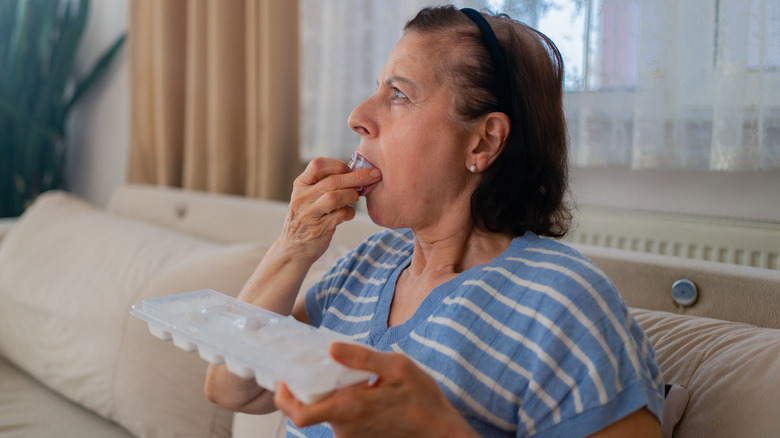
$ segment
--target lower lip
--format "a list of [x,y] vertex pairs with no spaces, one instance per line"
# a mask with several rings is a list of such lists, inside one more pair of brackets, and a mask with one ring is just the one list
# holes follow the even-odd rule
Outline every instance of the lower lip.
[[360,196],[366,196],[368,193],[370,191],[375,187],[377,183],[374,183],[367,186],[364,186],[360,192]]

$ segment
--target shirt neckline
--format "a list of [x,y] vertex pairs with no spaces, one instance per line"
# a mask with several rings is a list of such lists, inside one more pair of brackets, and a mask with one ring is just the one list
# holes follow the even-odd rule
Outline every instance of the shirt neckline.
[[369,332],[369,338],[371,345],[381,348],[390,346],[405,338],[417,327],[432,314],[436,307],[441,306],[444,298],[452,294],[462,282],[464,278],[470,272],[481,269],[505,257],[507,253],[519,249],[528,245],[527,240],[532,233],[527,234],[513,238],[509,246],[499,256],[484,264],[475,266],[459,274],[433,289],[424,299],[410,318],[396,326],[388,327],[389,312],[398,279],[401,273],[410,265],[413,255],[413,246],[406,258],[399,263],[381,289],[375,315],[371,320]]

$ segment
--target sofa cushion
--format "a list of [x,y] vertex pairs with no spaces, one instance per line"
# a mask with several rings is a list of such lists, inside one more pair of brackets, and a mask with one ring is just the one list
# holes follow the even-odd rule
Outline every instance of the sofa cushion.
[[675,429],[676,436],[692,437],[775,436],[780,428],[780,418],[777,414],[780,398],[776,376],[780,375],[780,329],[760,328],[747,324],[633,308],[633,315],[647,334],[656,352],[656,358],[667,382],[679,384],[687,388],[690,397],[685,413]]
[[126,429],[56,394],[16,367],[0,357],[0,436],[13,437],[59,438],[64,436],[79,437],[123,438],[133,437]]
[[661,424],[661,434],[662,438],[669,438],[673,437],[674,431],[677,425],[681,419],[687,407],[689,396],[687,389],[679,384],[667,384],[665,386],[665,396],[662,413]]
[[231,414],[207,402],[201,391],[207,363],[153,337],[129,313],[130,306],[143,298],[209,287],[235,296],[265,252],[266,244],[222,245],[174,232],[165,228],[105,213],[65,193],[47,193],[37,200],[3,240],[0,253],[0,354],[54,390],[105,417],[116,421],[136,434],[147,436],[230,436]]

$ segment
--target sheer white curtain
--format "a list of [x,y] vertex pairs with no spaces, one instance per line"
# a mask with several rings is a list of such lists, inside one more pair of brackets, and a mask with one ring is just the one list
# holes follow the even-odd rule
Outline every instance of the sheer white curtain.
[[[457,5],[502,11],[541,30],[554,40],[563,54],[566,67],[566,105],[574,165],[582,167],[620,166],[641,169],[766,170],[780,169],[780,0],[475,0]],[[403,23],[423,6],[442,2],[411,0],[368,2],[357,0],[301,0],[302,59],[301,96],[302,155],[307,158],[322,155],[346,158],[359,141],[346,127],[346,119],[352,108],[373,91],[377,75],[394,42],[400,37]]]
[[574,164],[585,167],[617,165],[640,169],[763,170],[780,169],[780,0],[633,0],[599,0],[597,9],[591,5],[589,32],[585,35],[591,44],[582,90],[567,93],[567,112],[573,147]]

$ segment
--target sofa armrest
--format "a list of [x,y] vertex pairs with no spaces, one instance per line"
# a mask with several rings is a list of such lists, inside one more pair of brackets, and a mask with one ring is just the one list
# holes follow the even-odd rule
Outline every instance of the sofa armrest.
[[[759,327],[780,328],[780,271],[665,255],[650,254],[618,249],[579,244],[571,245],[599,266],[614,283],[629,306],[636,308],[658,310],[692,316],[698,316],[751,324]],[[699,299],[689,307],[678,306],[672,298],[671,292],[674,281],[687,278],[697,284]]]

